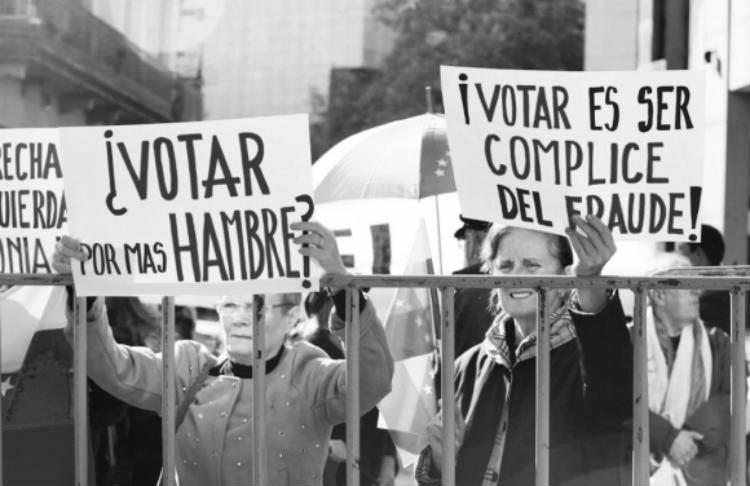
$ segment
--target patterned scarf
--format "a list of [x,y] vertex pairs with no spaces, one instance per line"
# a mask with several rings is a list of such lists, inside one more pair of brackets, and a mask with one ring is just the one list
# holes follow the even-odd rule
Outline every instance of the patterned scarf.
[[[492,360],[510,370],[514,362],[518,362],[536,357],[537,353],[537,335],[535,330],[521,341],[512,353],[507,341],[515,342],[515,336],[511,337],[507,334],[516,330],[517,326],[512,324],[512,319],[506,312],[501,312],[495,319],[492,325],[486,334],[486,338],[481,345],[483,349]],[[552,323],[550,330],[551,350],[576,338],[576,333],[567,305],[563,304],[551,314],[550,319]],[[510,357],[515,356],[515,361]]]

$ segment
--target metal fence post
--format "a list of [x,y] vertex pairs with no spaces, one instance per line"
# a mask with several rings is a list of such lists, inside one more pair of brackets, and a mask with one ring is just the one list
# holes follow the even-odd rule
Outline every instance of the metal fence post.
[[550,397],[549,393],[550,381],[550,332],[546,304],[547,289],[540,287],[537,291],[537,303],[538,309],[536,325],[537,339],[536,390],[536,421],[535,440],[536,462],[536,486],[548,486],[549,482],[549,425]]
[[359,288],[346,287],[346,321],[345,325],[346,355],[346,431],[347,457],[346,461],[347,469],[347,485],[354,486],[360,486],[360,432],[359,427],[360,423],[359,366],[360,336],[359,313]]
[[87,350],[87,314],[86,297],[75,299],[73,335],[74,347],[74,433],[75,455],[75,480],[77,486],[86,486],[88,482],[88,403],[87,368],[86,364]]
[[161,313],[162,321],[162,400],[161,405],[162,419],[161,423],[162,433],[162,443],[163,485],[168,486],[176,486],[175,461],[175,441],[176,399],[174,341],[174,297],[163,297]]
[[648,396],[647,351],[647,334],[646,330],[647,314],[647,294],[641,286],[634,290],[635,295],[634,310],[634,333],[633,344],[634,348],[633,401],[633,450],[632,479],[633,485],[649,485],[649,419]]
[[454,381],[455,341],[455,325],[454,306],[455,288],[442,288],[441,292],[443,312],[442,317],[442,333],[441,362],[442,366],[441,381],[442,412],[443,426],[442,433],[443,455],[441,467],[443,485],[455,485],[456,448],[455,443],[455,422],[456,410]]
[[267,453],[265,443],[266,404],[265,343],[265,325],[264,320],[258,318],[263,310],[263,301],[259,295],[254,295],[253,300],[253,312],[251,317],[253,330],[253,438],[253,455],[252,466],[254,486],[267,486]]
[[745,293],[738,288],[734,288],[731,292],[731,310],[732,314],[731,329],[731,421],[730,444],[730,477],[732,486],[746,486],[746,473],[747,469],[746,456],[746,444],[745,440],[746,422],[745,410],[746,406],[746,375],[745,352],[745,316],[746,310]]

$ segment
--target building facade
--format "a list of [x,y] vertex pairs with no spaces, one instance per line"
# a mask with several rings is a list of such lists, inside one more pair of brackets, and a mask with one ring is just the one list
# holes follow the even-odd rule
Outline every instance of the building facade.
[[744,0],[586,0],[585,65],[586,70],[672,69],[705,70],[707,74],[706,97],[706,135],[702,210],[705,222],[714,225],[724,233],[727,246],[724,264],[744,264],[750,262],[748,239],[750,232],[750,2]]
[[376,67],[390,50],[393,37],[374,20],[372,10],[377,0],[276,0],[271,2],[260,0],[226,0],[218,3],[223,5],[223,12],[213,32],[208,35],[203,50],[203,65],[205,116],[210,119],[316,112],[327,100],[331,68],[351,68]]

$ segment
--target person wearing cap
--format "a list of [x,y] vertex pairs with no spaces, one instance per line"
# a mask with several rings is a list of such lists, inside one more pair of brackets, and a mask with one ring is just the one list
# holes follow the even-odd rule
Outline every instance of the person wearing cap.
[[[681,242],[676,245],[675,251],[688,259],[692,266],[720,266],[724,257],[725,249],[724,239],[721,232],[711,225],[703,224],[701,228],[701,243],[687,242]],[[706,290],[700,295],[700,317],[708,326],[715,326],[730,334],[730,323],[731,319],[730,308],[730,299],[728,291]]]
[[[483,341],[493,319],[490,302],[491,289],[482,289],[464,288],[457,289],[454,300],[455,320],[455,356],[458,356],[471,347]],[[484,221],[461,217],[463,224],[453,235],[458,239],[463,241],[465,268],[455,271],[453,275],[488,275],[487,267],[481,259],[481,251],[483,242],[492,224]]]

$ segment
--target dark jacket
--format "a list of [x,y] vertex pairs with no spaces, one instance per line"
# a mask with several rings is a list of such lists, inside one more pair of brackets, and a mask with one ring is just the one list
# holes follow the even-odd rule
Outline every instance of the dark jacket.
[[[619,298],[613,297],[607,307],[595,316],[570,310],[577,338],[552,349],[550,355],[550,481],[550,485],[617,485],[622,483],[627,437],[623,422],[632,416],[632,348]],[[512,380],[509,402],[507,438],[497,484],[505,486],[530,485],[535,483],[535,430],[536,358],[515,362],[510,371],[492,360],[480,346],[475,346],[457,360],[455,384],[457,404],[465,418],[478,399],[483,386],[474,386],[486,367],[495,367]],[[456,484],[463,486],[479,485],[487,468],[493,441],[479,444],[463,444],[458,452]],[[497,379],[492,386],[501,388],[495,398],[497,414],[504,408],[505,380]],[[485,419],[479,423],[468,424],[465,437],[469,436],[471,427],[497,427]],[[432,481],[424,481],[417,472],[417,478],[421,484],[439,484]],[[434,470],[431,479],[439,476]]]

